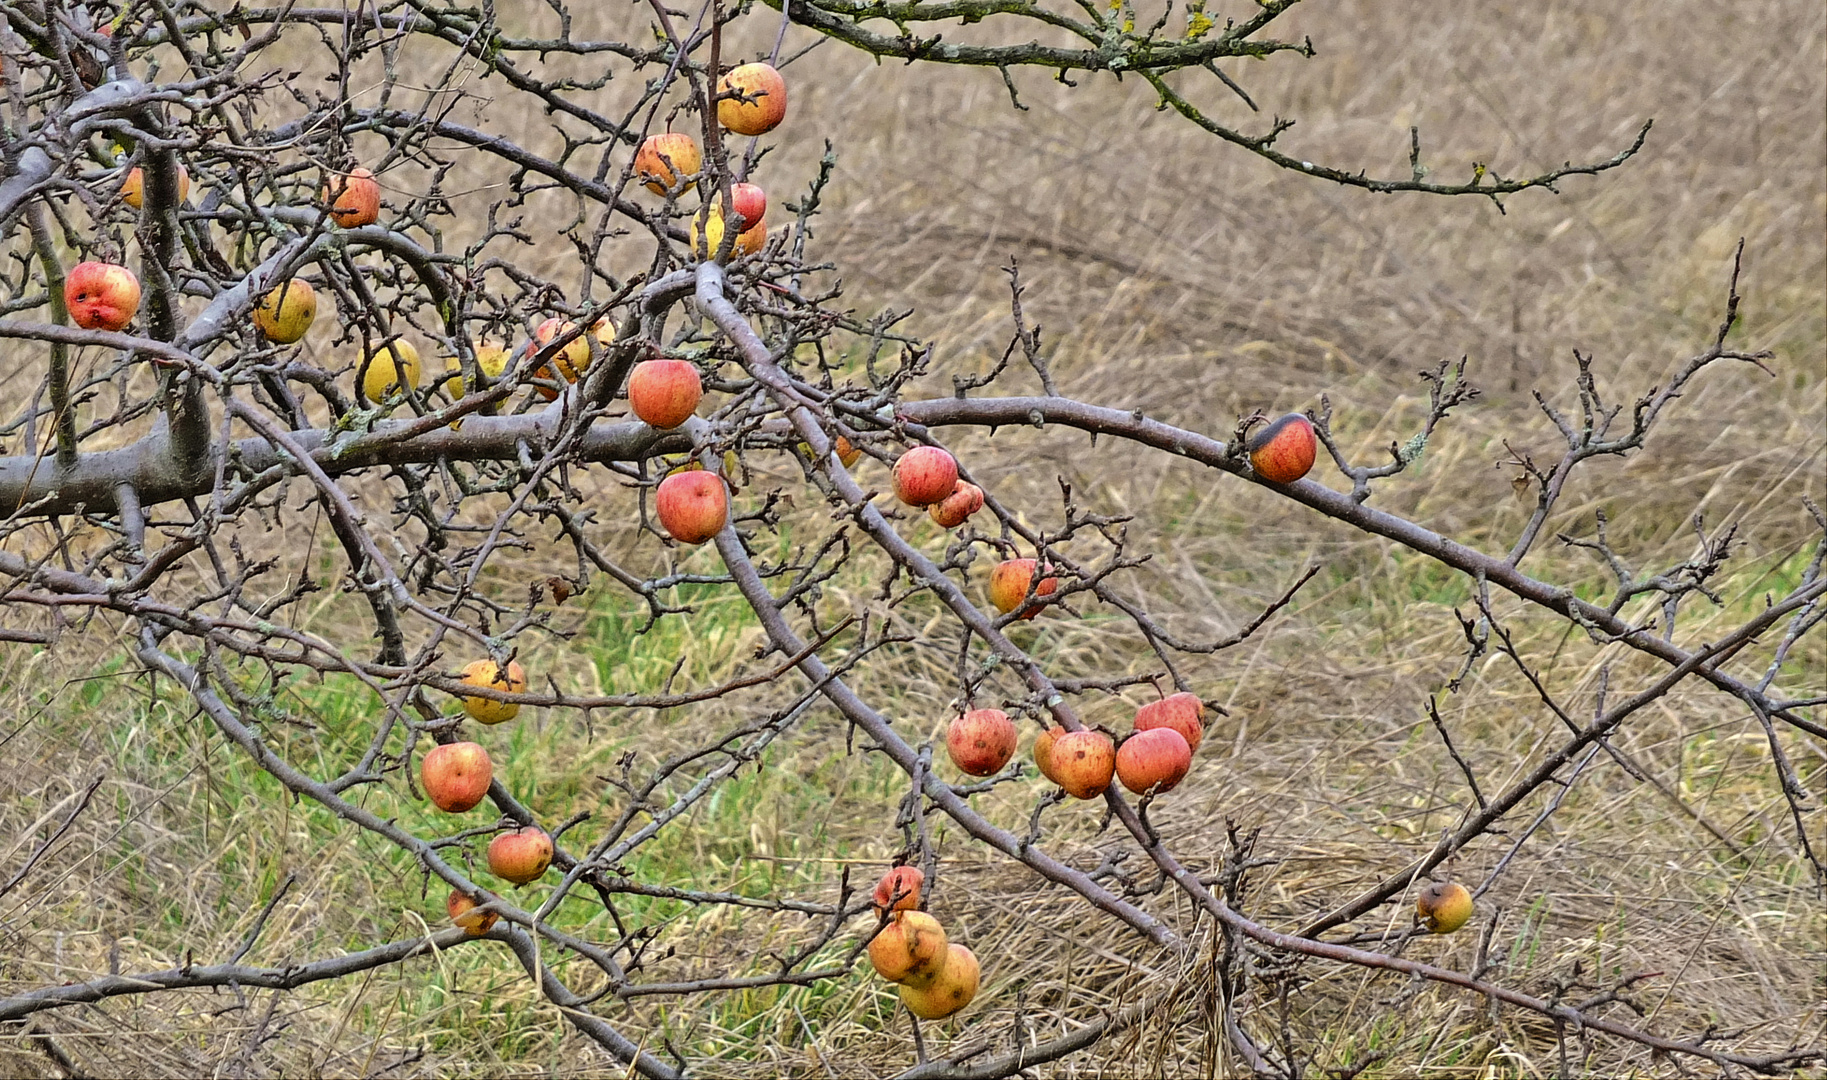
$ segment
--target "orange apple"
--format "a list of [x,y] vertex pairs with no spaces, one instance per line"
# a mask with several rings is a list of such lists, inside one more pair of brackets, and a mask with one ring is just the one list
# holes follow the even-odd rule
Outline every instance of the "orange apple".
[[924,879],[924,873],[917,867],[904,865],[892,868],[882,877],[873,891],[872,899],[877,912],[888,910],[899,911],[917,910],[920,902]]
[[1418,897],[1416,910],[1418,919],[1430,932],[1443,934],[1453,932],[1465,925],[1473,913],[1473,897],[1464,886],[1456,882],[1433,882],[1422,889]]
[[317,305],[314,289],[309,282],[299,279],[291,279],[266,293],[252,311],[252,320],[265,337],[277,344],[291,344],[300,341],[314,321]]
[[769,64],[756,62],[737,66],[719,80],[717,108],[718,120],[725,128],[739,135],[756,136],[773,129],[784,119],[787,104],[786,85],[780,73]]
[[692,416],[703,395],[702,381],[697,368],[688,361],[674,358],[661,358],[641,362],[634,367],[628,381],[627,391],[630,404],[637,417],[652,427],[663,430],[677,427]]
[[931,915],[915,910],[895,911],[889,922],[869,943],[868,952],[872,964],[879,975],[887,981],[899,983],[905,982],[928,983],[936,976],[947,951],[947,939],[944,929]]
[[421,783],[432,802],[442,810],[452,813],[466,812],[480,803],[487,792],[492,776],[492,765],[485,749],[472,741],[435,746],[421,761]]
[[901,455],[893,467],[893,484],[896,495],[904,502],[917,507],[924,507],[942,502],[951,495],[958,481],[956,461],[950,453],[941,448],[933,446],[915,446]]
[[1166,727],[1177,731],[1187,743],[1191,751],[1196,751],[1203,738],[1203,702],[1195,694],[1180,692],[1141,707],[1136,714],[1133,727],[1138,732]]
[[1291,483],[1304,477],[1314,463],[1317,452],[1317,437],[1312,423],[1305,415],[1294,413],[1280,418],[1250,438],[1248,444],[1252,469],[1261,477],[1277,484]]
[[689,134],[669,132],[647,137],[636,153],[634,164],[639,181],[655,194],[665,195],[683,181],[694,177],[701,171],[702,157],[698,144]]
[[550,836],[536,826],[526,826],[514,831],[496,836],[488,846],[486,855],[490,872],[515,884],[526,884],[542,876],[553,860],[554,846]]
[[467,931],[470,936],[480,936],[493,927],[500,917],[497,912],[474,912],[480,905],[473,899],[454,889],[447,898],[447,911],[453,923]]
[[675,473],[661,481],[655,496],[655,508],[662,526],[673,539],[689,544],[701,544],[717,535],[728,520],[728,497],[723,478],[705,470],[692,470]]
[[739,233],[746,234],[762,224],[767,207],[767,199],[764,190],[753,183],[737,182],[731,184],[731,201],[732,211],[740,216],[743,223]]
[[[725,226],[720,207],[714,203],[710,208],[701,230],[696,214],[694,215],[690,231],[692,252],[708,259],[714,257],[723,239]],[[765,246],[767,233],[765,222],[757,221],[739,232],[733,244],[730,254],[732,258],[756,253]]]
[[326,184],[323,197],[330,206],[330,216],[335,223],[348,229],[371,224],[378,220],[381,195],[380,188],[371,171],[358,166],[346,175],[333,176]]
[[[463,669],[462,683],[510,693],[524,693],[528,685],[525,671],[517,661],[509,661],[505,676],[495,661],[485,658],[471,662]],[[512,719],[517,715],[520,706],[514,703],[504,702],[482,697],[467,696],[463,702],[465,712],[474,719],[486,725],[498,724]]]
[[947,746],[952,762],[962,771],[971,776],[990,776],[1001,770],[1015,754],[1018,742],[1018,731],[1005,712],[995,709],[978,709],[967,712],[952,721],[948,729]]
[[[143,169],[136,166],[127,173],[120,189],[121,198],[125,204],[135,209],[142,209],[143,201],[144,180]],[[183,202],[187,198],[190,186],[190,179],[187,169],[180,165],[179,170],[179,201]]]
[[899,999],[914,1015],[926,1020],[941,1020],[958,1012],[970,1004],[979,989],[981,974],[979,962],[969,949],[959,944],[949,944],[946,957],[937,976],[926,986],[917,986],[905,981],[898,990]]
[[1115,771],[1118,778],[1131,792],[1142,794],[1150,791],[1163,792],[1170,790],[1184,779],[1191,767],[1191,749],[1178,731],[1166,726],[1134,733],[1117,748],[1115,758]]
[[862,451],[851,443],[846,436],[838,435],[834,444],[834,450],[839,460],[846,469],[853,467],[862,455]]
[[1110,785],[1115,770],[1115,749],[1110,739],[1101,732],[1084,730],[1065,734],[1055,739],[1048,757],[1053,778],[1074,798],[1091,799],[1103,793]]
[[1042,776],[1056,784],[1061,783],[1052,768],[1052,753],[1058,739],[1068,733],[1063,726],[1055,726],[1043,731],[1037,738],[1032,751],[1033,758],[1038,769]]
[[361,382],[363,396],[370,402],[379,403],[386,401],[390,395],[417,387],[420,373],[420,358],[415,347],[403,340],[395,340],[370,354]]
[[64,287],[65,304],[72,321],[81,328],[120,331],[130,323],[140,304],[141,286],[136,276],[126,266],[89,261],[77,264],[66,275]]
[[[1002,561],[992,572],[989,584],[989,598],[997,610],[1006,614],[1022,606],[1026,599],[1037,565],[1035,559],[1022,558]],[[1059,586],[1058,578],[1044,577],[1034,589],[1035,597],[1023,611],[1022,619],[1033,619],[1043,609],[1038,599],[1055,593]]]
[[958,480],[952,493],[940,502],[929,507],[928,511],[933,520],[944,528],[951,529],[961,524],[984,505],[984,495],[980,488],[966,481]]

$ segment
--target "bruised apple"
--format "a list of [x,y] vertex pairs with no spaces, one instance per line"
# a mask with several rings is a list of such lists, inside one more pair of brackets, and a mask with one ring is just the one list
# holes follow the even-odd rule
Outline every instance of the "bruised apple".
[[119,331],[128,326],[137,310],[141,299],[141,286],[136,276],[127,267],[108,263],[90,261],[77,264],[66,275],[64,286],[65,304],[72,321],[81,328]]
[[893,467],[893,484],[896,496],[904,502],[917,507],[925,507],[943,502],[954,490],[958,482],[957,463],[951,454],[942,448],[931,446],[915,446],[902,454]]
[[1317,452],[1317,437],[1312,423],[1305,415],[1294,413],[1282,417],[1249,439],[1248,445],[1252,469],[1263,478],[1279,484],[1291,483],[1304,477],[1314,463]]
[[853,467],[862,455],[861,449],[853,445],[847,437],[840,435],[835,439],[834,451],[842,465],[847,469]]
[[1196,752],[1203,737],[1203,702],[1194,694],[1181,692],[1143,706],[1137,711],[1133,727],[1137,732],[1161,728],[1170,728],[1178,732],[1187,743],[1190,751]]
[[[1022,606],[1027,599],[1029,590],[1037,565],[1036,560],[1029,557],[1002,561],[992,572],[989,584],[989,598],[998,611],[1006,614]],[[1032,619],[1043,609],[1038,599],[1057,592],[1059,581],[1053,577],[1044,577],[1034,589],[1035,598],[1022,613],[1021,618]]]
[[995,709],[977,709],[965,713],[951,722],[948,729],[947,748],[952,761],[962,771],[973,776],[990,776],[1001,770],[1013,756],[1017,748],[1018,732],[1005,712]]
[[717,535],[722,529],[728,517],[728,495],[722,478],[706,470],[692,470],[675,473],[661,481],[655,496],[655,509],[662,525],[673,539],[689,544],[701,544]]
[[[463,669],[462,683],[510,693],[524,693],[527,687],[526,672],[517,661],[509,661],[505,674],[493,659],[484,658],[472,662]],[[519,704],[468,695],[463,702],[465,713],[479,722],[490,725],[502,723],[514,718],[519,712]]]
[[903,983],[898,992],[901,1001],[914,1015],[926,1020],[941,1020],[956,1013],[969,1005],[978,991],[981,975],[979,962],[971,950],[960,944],[949,944],[946,957],[936,977],[925,986],[917,986],[910,981]]
[[467,932],[470,936],[480,936],[493,927],[500,917],[498,913],[492,911],[480,912],[474,910],[480,906],[475,900],[454,889],[447,898],[447,911],[453,923]]
[[1417,900],[1416,913],[1419,920],[1430,932],[1442,934],[1454,932],[1464,926],[1473,913],[1473,897],[1464,886],[1456,882],[1433,882],[1422,889]]
[[756,62],[738,66],[723,76],[718,85],[717,118],[725,128],[739,135],[753,136],[763,134],[777,126],[784,118],[787,103],[785,82],[780,73],[769,64]]
[[291,279],[267,292],[253,310],[252,318],[256,326],[267,339],[277,344],[292,344],[302,339],[314,320],[317,309],[317,301],[314,289],[309,282],[299,279]]
[[1115,748],[1109,737],[1098,731],[1084,730],[1065,734],[1056,739],[1050,751],[1049,762],[1054,780],[1074,798],[1091,799],[1103,793],[1111,783],[1115,767]]
[[437,746],[426,754],[421,762],[421,783],[431,801],[440,809],[452,813],[466,812],[480,803],[487,792],[492,776],[492,766],[485,748],[473,742],[459,742]]
[[349,229],[370,224],[378,219],[381,195],[379,186],[370,170],[359,166],[346,175],[333,177],[326,185],[324,197],[330,208],[330,215],[337,224]]
[[904,865],[891,868],[880,880],[873,891],[872,900],[877,911],[906,911],[918,909],[924,881],[924,873],[917,867]]
[[652,427],[663,430],[677,427],[692,416],[703,395],[702,380],[696,367],[688,361],[674,358],[662,358],[644,361],[636,365],[629,377],[627,389],[629,403],[637,417]]
[[702,157],[698,144],[688,133],[668,132],[647,137],[637,152],[634,162],[638,180],[655,194],[665,195],[683,181],[696,176],[701,169]]
[[916,910],[896,911],[889,922],[869,943],[868,952],[872,964],[879,975],[889,982],[927,984],[936,976],[945,957],[948,942],[943,927],[932,916]]
[[490,872],[515,884],[525,884],[539,878],[549,866],[553,857],[554,847],[550,836],[535,826],[526,826],[514,831],[496,836],[488,846],[486,855]]
[[1184,779],[1191,767],[1191,750],[1184,738],[1175,729],[1163,727],[1137,732],[1125,740],[1115,751],[1115,774],[1125,787],[1137,794],[1169,791]]
[[1037,768],[1043,777],[1056,784],[1061,783],[1052,768],[1052,759],[1053,749],[1058,739],[1068,733],[1064,727],[1056,726],[1043,731],[1037,738],[1033,747],[1032,754]]
[[961,524],[984,505],[984,495],[980,488],[966,481],[959,480],[951,494],[940,502],[929,507],[928,511],[933,520],[942,527],[949,529]]

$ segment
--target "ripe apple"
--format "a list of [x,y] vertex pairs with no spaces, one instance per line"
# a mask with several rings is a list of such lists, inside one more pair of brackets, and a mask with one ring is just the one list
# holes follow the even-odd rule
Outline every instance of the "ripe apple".
[[1052,753],[1058,739],[1068,733],[1064,727],[1056,726],[1046,729],[1037,737],[1032,753],[1036,765],[1042,776],[1056,784],[1060,783],[1058,776],[1052,771]]
[[379,186],[370,170],[358,166],[346,175],[333,176],[326,184],[323,198],[330,206],[330,216],[335,223],[347,229],[371,224],[378,219],[381,195]]
[[466,812],[480,803],[487,792],[492,776],[492,765],[485,749],[472,741],[435,746],[421,761],[421,783],[433,803],[445,812],[456,813]]
[[[717,117],[720,123],[735,134],[751,136],[763,134],[777,126],[784,118],[787,102],[785,82],[779,72],[769,64],[756,62],[738,66],[723,76],[718,85]],[[733,95],[732,91],[740,92],[740,97]]]
[[1433,882],[1422,889],[1418,896],[1416,908],[1417,917],[1430,932],[1442,934],[1454,932],[1466,924],[1473,913],[1473,897],[1464,886],[1456,882]]
[[846,469],[853,467],[862,455],[862,451],[851,443],[846,436],[840,435],[835,439],[834,450],[839,460]]
[[767,198],[762,188],[752,183],[738,182],[731,184],[731,199],[732,211],[741,217],[743,223],[740,232],[745,234],[763,223],[767,206]]
[[312,325],[318,307],[314,289],[309,282],[299,279],[291,279],[266,293],[253,310],[252,318],[256,326],[266,338],[278,344],[291,344],[300,340]]
[[688,361],[674,358],[661,358],[641,362],[634,367],[629,377],[627,388],[629,402],[637,417],[650,426],[662,430],[676,428],[692,416],[703,395],[702,381],[697,368]]
[[1285,484],[1300,480],[1312,468],[1317,452],[1317,438],[1311,421],[1305,415],[1294,413],[1280,418],[1250,438],[1248,444],[1252,469],[1260,476],[1274,483]]
[[[512,693],[524,693],[527,687],[526,672],[517,661],[509,661],[505,677],[494,660],[484,658],[472,662],[463,669],[462,683]],[[512,719],[518,714],[519,704],[468,695],[463,702],[465,712],[475,720],[488,725],[498,724]]]
[[717,535],[723,529],[728,517],[728,497],[723,478],[705,470],[681,471],[665,478],[658,487],[655,498],[655,509],[662,525],[673,539],[689,544],[701,544]]
[[453,923],[467,931],[470,936],[480,936],[493,927],[500,917],[497,912],[474,912],[480,905],[473,899],[454,889],[447,898],[447,911]]
[[[486,343],[474,347],[478,369],[493,383],[504,374],[511,357],[509,350],[500,344]],[[445,388],[450,397],[457,398],[464,396],[463,377],[460,358],[447,356]]]
[[1126,788],[1139,795],[1153,790],[1158,793],[1169,791],[1185,778],[1191,766],[1191,750],[1186,740],[1173,728],[1162,727],[1134,733],[1117,748],[1115,758],[1116,775]]
[[1134,722],[1134,729],[1139,732],[1166,727],[1177,731],[1187,743],[1191,751],[1196,751],[1203,738],[1203,702],[1195,694],[1180,692],[1138,708]]
[[490,872],[515,884],[526,884],[542,876],[552,861],[554,849],[550,836],[536,826],[526,826],[514,831],[496,836],[488,846],[486,855]]
[[1109,737],[1098,731],[1085,730],[1065,733],[1056,739],[1048,757],[1054,779],[1074,798],[1091,799],[1103,793],[1110,785],[1115,770],[1115,749]]
[[363,396],[370,402],[381,403],[394,393],[417,387],[420,373],[420,360],[416,348],[404,340],[396,340],[371,353],[361,383]]
[[951,495],[958,482],[957,462],[950,453],[941,448],[933,446],[915,446],[902,454],[893,467],[893,484],[896,496],[904,502],[917,507],[924,507],[942,502]]
[[65,277],[64,294],[66,307],[73,322],[81,328],[120,331],[128,325],[137,311],[141,298],[141,287],[137,278],[126,266],[87,260],[74,266]]
[[[722,241],[725,227],[720,207],[714,204],[709,209],[701,230],[695,214],[691,226],[691,246],[693,253],[708,259],[714,257]],[[765,222],[757,221],[738,233],[730,254],[732,258],[756,253],[765,246],[767,232]]]
[[[135,209],[143,208],[144,177],[142,167],[133,167],[127,174],[120,189],[121,198],[125,204]],[[187,169],[179,165],[179,201],[183,202],[187,198],[190,187],[190,179]]]
[[[1036,567],[1036,560],[1029,557],[1002,561],[992,572],[989,584],[989,597],[993,605],[1001,612],[1006,614],[1024,605]],[[1038,599],[1055,593],[1060,585],[1056,577],[1044,577],[1034,589],[1035,598],[1023,612],[1021,619],[1032,619],[1043,609]]]
[[984,495],[980,488],[966,481],[958,480],[952,493],[939,503],[934,504],[928,508],[929,515],[943,528],[950,529],[962,524],[972,514],[981,509],[984,503]]
[[664,195],[673,190],[680,182],[694,177],[701,171],[702,157],[698,144],[689,134],[668,132],[648,137],[636,153],[634,164],[639,181],[655,194]]
[[947,747],[952,761],[961,771],[973,776],[990,776],[1001,770],[1013,756],[1017,749],[1018,735],[1015,726],[1005,712],[995,709],[978,709],[967,712],[952,721],[948,728]]
[[872,899],[876,910],[910,911],[918,908],[921,897],[924,879],[924,873],[917,867],[904,865],[892,868],[881,878],[873,892]]
[[896,911],[888,923],[869,943],[868,954],[877,973],[888,982],[911,982],[926,986],[937,975],[945,957],[948,943],[944,929],[932,916],[916,910]]
[[[553,358],[553,363],[559,373],[567,382],[575,382],[590,363],[591,358],[589,341],[581,335],[561,348]],[[557,317],[550,317],[543,321],[534,331],[534,350],[542,349],[558,338],[568,335],[576,329],[576,323]],[[551,370],[543,365],[537,374],[551,379]]]
[[914,1015],[926,1020],[941,1020],[958,1012],[970,1004],[979,989],[981,974],[979,962],[971,950],[960,944],[949,944],[944,962],[938,974],[927,986],[920,987],[906,981],[899,989],[898,994],[902,1002]]

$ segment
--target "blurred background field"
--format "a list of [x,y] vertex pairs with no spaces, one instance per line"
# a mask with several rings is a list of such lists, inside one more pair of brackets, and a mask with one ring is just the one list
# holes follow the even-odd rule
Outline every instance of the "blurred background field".
[[[1223,436],[1248,412],[1333,407],[1340,440],[1360,462],[1409,437],[1427,409],[1417,371],[1464,356],[1483,396],[1448,421],[1415,472],[1382,487],[1376,503],[1488,551],[1507,550],[1528,512],[1501,463],[1515,450],[1552,461],[1558,437],[1530,395],[1571,408],[1575,350],[1591,355],[1607,400],[1628,403],[1712,340],[1736,243],[1745,241],[1741,346],[1775,350],[1774,377],[1749,366],[1710,369],[1637,455],[1584,468],[1550,530],[1588,537],[1602,508],[1614,543],[1638,569],[1673,565],[1694,551],[1693,515],[1740,526],[1717,606],[1691,604],[1678,639],[1703,642],[1795,584],[1812,550],[1803,497],[1827,501],[1827,9],[1799,0],[1476,6],[1359,0],[1297,8],[1280,36],[1311,35],[1319,55],[1229,67],[1264,112],[1212,95],[1213,114],[1252,131],[1291,115],[1285,151],[1379,175],[1405,175],[1410,124],[1437,178],[1463,179],[1476,161],[1513,176],[1611,155],[1654,117],[1646,150],[1621,169],[1505,200],[1366,195],[1281,172],[1161,111],[1145,83],[1017,75],[1019,112],[995,73],[880,65],[828,42],[789,68],[794,105],[759,176],[779,201],[804,186],[829,140],[839,162],[814,237],[858,312],[913,309],[901,328],[935,345],[931,393],[995,364],[1010,331],[1005,265],[1017,258],[1063,392]],[[1223,858],[1226,822],[1261,831],[1247,913],[1288,930],[1406,863],[1458,822],[1468,797],[1422,706],[1457,669],[1470,582],[1250,486],[1080,435],[1010,430],[956,439],[973,470],[1041,527],[1059,519],[1062,477],[1084,509],[1132,516],[1130,544],[1154,558],[1118,580],[1181,634],[1212,639],[1237,630],[1313,563],[1323,568],[1296,603],[1243,646],[1188,665],[1196,691],[1226,706],[1185,785],[1154,812],[1178,851],[1203,871]],[[442,897],[402,855],[280,794],[168,686],[139,675],[116,622],[73,624],[53,648],[0,645],[0,879],[8,878],[94,776],[104,777],[91,808],[34,874],[0,899],[0,989],[227,958],[281,879],[297,878],[248,960],[275,965],[418,933],[443,921]],[[1637,995],[1648,1028],[1766,1050],[1827,1042],[1827,906],[1811,888],[1759,727],[1728,699],[1692,686],[1632,719],[1616,742],[1653,781],[1638,783],[1602,755],[1487,896],[1468,932],[1413,944],[1406,955],[1470,969],[1487,930],[1493,978],[1532,993],[1660,971]],[[484,945],[293,993],[167,995],[50,1012],[0,1029],[0,1071],[23,1075],[620,1075],[537,996],[509,955]],[[933,1049],[1024,1031],[1040,1040],[1170,983],[1184,988],[1174,1007],[1043,1075],[1222,1075],[1229,1069],[1204,1022],[1205,984],[1027,873],[951,839],[932,908],[985,964],[979,1003],[927,1035]],[[629,869],[672,885],[834,901],[842,875],[866,887],[901,844],[893,819],[906,782],[878,757],[847,752],[843,725],[822,709]],[[1382,1076],[1538,1076],[1559,1068],[1553,1028],[1455,991],[1312,964],[1281,1020],[1312,1068]],[[708,1075],[892,1075],[915,1060],[904,1018],[867,969],[806,989],[636,1001],[604,1011],[656,1052],[670,1043]],[[756,667],[760,631],[739,598],[705,587],[685,596],[698,611],[635,637],[646,610],[601,579],[522,654],[532,670],[574,690],[631,692],[708,682]],[[796,682],[665,715],[582,718],[533,711],[486,736],[510,786],[549,820],[621,809],[603,774],[653,763],[797,692]],[[660,927],[649,978],[692,978],[747,959],[758,971],[811,931],[803,920],[629,899],[623,917]],[[1561,729],[1500,659],[1480,665],[1441,713],[1487,790],[1501,785]],[[854,680],[908,731],[941,733],[955,692],[950,632],[875,659]],[[1112,613],[1083,602],[1016,631],[1060,675],[1152,670],[1154,661]],[[1615,688],[1658,672],[1500,598],[1497,605],[1554,689],[1585,707],[1607,660]],[[341,761],[375,700],[346,682],[297,680],[270,735],[300,760]],[[1050,810],[1046,843],[1088,869],[1121,844],[1085,805]],[[1592,554],[1545,542],[1524,569],[1595,597],[1610,575]],[[604,541],[639,568],[712,568],[710,552],[668,554],[632,529],[605,524]],[[495,583],[510,597],[572,558],[553,547],[500,562]],[[1827,693],[1827,646],[1817,630],[1780,683],[1800,697]],[[1574,1039],[1574,1068],[1599,1075],[1676,1067]],[[399,785],[367,791],[367,805],[435,833],[434,815]],[[1827,797],[1827,748],[1790,736],[1784,746],[1816,800]],[[1022,823],[1042,787],[1030,781],[979,798],[998,823]],[[867,607],[875,585],[866,559],[827,590],[831,605]],[[1453,877],[1481,881],[1506,850],[1493,836],[1455,860]],[[1116,727],[1148,694],[1086,699],[1087,718]],[[333,589],[309,610],[315,629],[360,615]],[[633,511],[631,494],[599,476],[599,523]],[[1188,908],[1162,892],[1158,913],[1201,935]],[[757,9],[744,32],[771,42],[775,15]],[[1405,924],[1407,908],[1386,907],[1359,927]],[[912,631],[935,612],[914,602],[899,613]],[[910,521],[910,535],[939,550],[931,524]],[[599,16],[638,27],[644,7]],[[793,483],[784,466],[751,489]]]

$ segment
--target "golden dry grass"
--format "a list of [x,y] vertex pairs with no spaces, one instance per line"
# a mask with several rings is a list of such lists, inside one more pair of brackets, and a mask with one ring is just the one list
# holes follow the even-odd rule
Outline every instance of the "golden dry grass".
[[[915,307],[909,327],[936,344],[935,392],[991,363],[1009,333],[1001,264],[1019,256],[1065,392],[1223,435],[1249,410],[1310,408],[1327,394],[1348,448],[1362,460],[1408,434],[1426,408],[1414,371],[1465,354],[1485,397],[1450,420],[1417,473],[1387,486],[1377,503],[1491,551],[1506,547],[1525,515],[1499,462],[1508,445],[1549,459],[1556,440],[1527,391],[1569,404],[1573,348],[1590,353],[1612,399],[1629,400],[1711,339],[1734,243],[1746,238],[1744,345],[1777,350],[1776,379],[1747,368],[1709,371],[1639,455],[1586,468],[1552,527],[1586,536],[1599,507],[1638,567],[1666,566],[1692,553],[1691,514],[1742,525],[1721,611],[1697,603],[1680,633],[1697,642],[1740,621],[1800,572],[1810,528],[1799,502],[1827,488],[1827,31],[1819,4],[1656,2],[1506,11],[1358,0],[1295,12],[1321,54],[1232,70],[1267,111],[1300,118],[1283,145],[1326,162],[1402,174],[1411,122],[1438,177],[1458,178],[1478,159],[1509,175],[1612,154],[1648,116],[1658,122],[1644,155],[1620,170],[1507,202],[1361,195],[1279,172],[1156,111],[1146,86],[1022,78],[1019,114],[993,74],[877,66],[828,44],[792,70],[795,112],[762,176],[780,192],[800,186],[828,137],[841,163],[817,237],[859,309]],[[1007,431],[958,439],[975,470],[1039,525],[1058,519],[1058,475],[1088,508],[1135,515],[1130,541],[1155,559],[1119,580],[1188,637],[1233,632],[1312,561],[1326,567],[1293,608],[1243,647],[1188,666],[1196,688],[1228,705],[1190,781],[1155,812],[1179,852],[1202,871],[1223,855],[1225,821],[1262,831],[1246,911],[1286,929],[1405,864],[1457,821],[1468,797],[1420,705],[1454,670],[1468,583],[1257,490],[1064,433]],[[96,804],[25,886],[0,900],[0,980],[19,989],[106,969],[137,970],[229,955],[280,877],[299,878],[250,960],[273,964],[414,933],[442,907],[405,863],[277,796],[169,688],[137,677],[106,617],[72,628],[52,650],[0,650],[0,834],[20,843],[0,864],[9,876],[71,791],[105,772]],[[1668,1035],[1717,1027],[1731,1044],[1763,1049],[1827,1040],[1827,911],[1808,887],[1759,728],[1719,695],[1688,687],[1632,721],[1616,743],[1662,785],[1637,784],[1602,755],[1457,936],[1413,943],[1407,955],[1466,969],[1493,919],[1494,978],[1538,994],[1580,965],[1588,983],[1651,970],[1644,1023]],[[620,1075],[607,1058],[570,1032],[504,955],[471,949],[292,995],[177,994],[60,1011],[0,1033],[0,1068],[57,1076],[40,1034],[93,1075]],[[1205,1021],[1210,986],[1004,860],[985,858],[951,835],[933,910],[985,963],[980,1004],[928,1035],[936,1045],[1051,1035],[1179,979],[1175,1006],[1046,1075],[1231,1075],[1237,1068]],[[845,755],[839,722],[817,712],[641,870],[667,882],[831,899],[843,867],[865,882],[899,846],[893,810],[904,786],[877,759]],[[1384,1052],[1364,1076],[1537,1076],[1560,1067],[1546,1023],[1450,990],[1312,964],[1288,1002],[1287,1027],[1312,1070],[1342,1069]],[[861,974],[833,985],[610,1010],[631,1031],[669,1037],[709,1075],[893,1074],[914,1057],[881,983]],[[683,654],[682,680],[709,681],[747,664],[760,633],[733,603],[705,596],[699,617],[632,640],[628,607],[601,588],[561,612],[575,638],[531,644],[528,665],[579,689],[654,689]],[[719,708],[604,723],[537,714],[492,735],[516,790],[551,820],[602,803],[600,776],[627,750],[646,764],[790,693],[773,687]],[[1554,739],[1558,726],[1502,660],[1483,664],[1442,714],[1488,792]],[[805,934],[801,921],[680,911],[650,978],[690,977],[753,961]],[[1498,608],[1557,692],[1587,703],[1602,664],[1625,686],[1656,669],[1500,599]],[[886,656],[857,680],[911,731],[938,731],[953,694],[949,637]],[[1018,631],[1057,672],[1152,668],[1124,625],[1085,604],[1079,620],[1051,616]],[[333,756],[363,699],[342,688],[299,684],[294,748]],[[1047,843],[1087,869],[1121,843],[1078,806],[1051,811]],[[1603,567],[1549,542],[1525,565],[1539,576],[1596,592]],[[1577,1072],[1675,1071],[1608,1042],[1574,1043]],[[1821,694],[1827,651],[1818,630],[1793,663],[1789,686]],[[980,800],[998,822],[1024,821],[1038,786],[1009,785]],[[1787,750],[1816,796],[1827,790],[1827,749],[1790,738]],[[566,563],[564,554],[512,559],[496,577],[506,593]],[[1480,881],[1506,850],[1494,836],[1454,862],[1454,877]],[[1087,701],[1088,719],[1117,725],[1144,695]],[[1210,930],[1166,892],[1152,906],[1202,941]],[[869,602],[864,567],[832,588],[833,604]],[[396,790],[371,795],[414,825],[430,818]],[[630,534],[611,546],[643,568],[663,558]],[[354,615],[329,594],[313,616],[331,631]],[[1215,114],[1247,126],[1266,123],[1214,95]],[[297,522],[266,544],[309,546]]]

